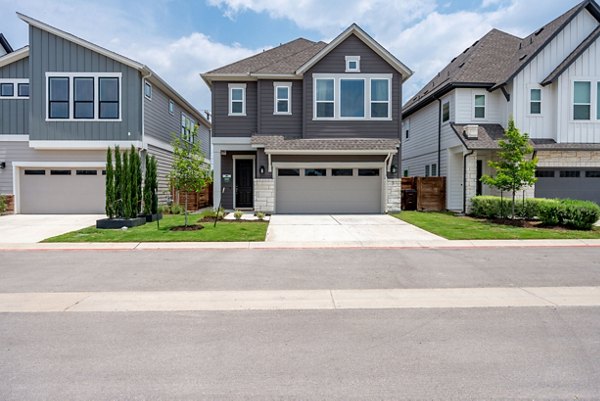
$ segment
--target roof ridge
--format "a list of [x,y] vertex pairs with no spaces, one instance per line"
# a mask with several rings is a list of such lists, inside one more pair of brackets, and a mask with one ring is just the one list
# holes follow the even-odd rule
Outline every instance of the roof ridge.
[[[309,49],[321,44],[322,43],[326,44],[327,43],[321,41],[317,42],[315,42],[309,41],[313,43],[312,44],[300,50],[289,55],[285,56],[266,65],[257,70],[258,71],[268,68],[268,67],[281,62],[295,56],[308,50]],[[298,39],[302,39],[304,38],[300,38]]]
[[[303,38],[303,36],[281,44],[275,47],[273,47],[267,50],[263,50],[262,52],[254,54],[245,58],[241,59],[219,67],[209,71],[204,74],[205,75],[211,74],[218,70],[224,69],[234,65],[240,63],[257,58],[265,54],[276,50],[295,42],[303,40],[311,43],[310,47],[316,43],[308,39]],[[259,69],[261,69],[274,63],[269,63]],[[310,46],[308,46],[302,49],[304,50]]]

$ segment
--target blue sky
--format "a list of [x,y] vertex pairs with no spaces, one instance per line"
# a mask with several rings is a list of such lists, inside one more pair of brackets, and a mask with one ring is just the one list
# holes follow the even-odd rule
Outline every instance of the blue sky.
[[302,36],[308,39],[329,41],[353,22],[357,23],[416,73],[406,84],[404,91],[406,99],[411,96],[454,57],[493,27],[521,36],[527,35],[577,4],[579,0],[431,0],[152,0],[63,0],[59,1],[37,0],[0,0],[4,16],[0,29],[15,48],[27,44],[27,26],[13,14],[18,11],[146,64],[156,71],[200,110],[210,109],[209,91],[198,74]]

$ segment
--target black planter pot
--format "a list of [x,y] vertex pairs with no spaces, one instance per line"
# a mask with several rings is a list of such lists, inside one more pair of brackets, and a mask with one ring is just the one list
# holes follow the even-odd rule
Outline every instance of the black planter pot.
[[144,216],[145,218],[147,223],[152,222],[154,222],[158,220],[161,220],[163,216],[161,213],[157,213],[155,214],[146,215]]
[[121,218],[117,218],[109,219],[111,218],[100,219],[96,221],[96,228],[101,229],[121,229],[122,227],[126,227],[130,228],[142,225],[146,223],[146,217],[138,217],[129,219]]

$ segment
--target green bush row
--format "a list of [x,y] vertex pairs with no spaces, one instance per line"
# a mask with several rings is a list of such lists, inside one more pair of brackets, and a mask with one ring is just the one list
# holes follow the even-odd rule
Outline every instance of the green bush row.
[[[593,226],[600,218],[600,206],[593,202],[580,200],[531,198],[532,199],[517,200],[515,207],[515,215],[522,218],[529,219],[537,218],[545,224],[555,226],[559,225],[584,230],[590,230]],[[510,199],[491,196],[477,196],[472,199],[472,215],[485,218],[504,218],[511,215],[512,207],[512,203]]]

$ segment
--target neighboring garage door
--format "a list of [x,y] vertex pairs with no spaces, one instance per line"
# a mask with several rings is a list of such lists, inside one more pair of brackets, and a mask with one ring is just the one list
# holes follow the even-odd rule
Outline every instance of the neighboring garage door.
[[535,185],[535,196],[543,198],[555,198],[589,200],[600,203],[600,169],[554,169],[549,168],[545,169],[538,169],[536,173],[538,180]]
[[349,168],[318,168],[276,169],[276,213],[382,213],[382,174],[381,169],[361,169]]
[[32,214],[88,214],[104,213],[105,198],[104,177],[102,169],[94,168],[88,169],[52,168],[21,168],[19,174],[20,212]]

